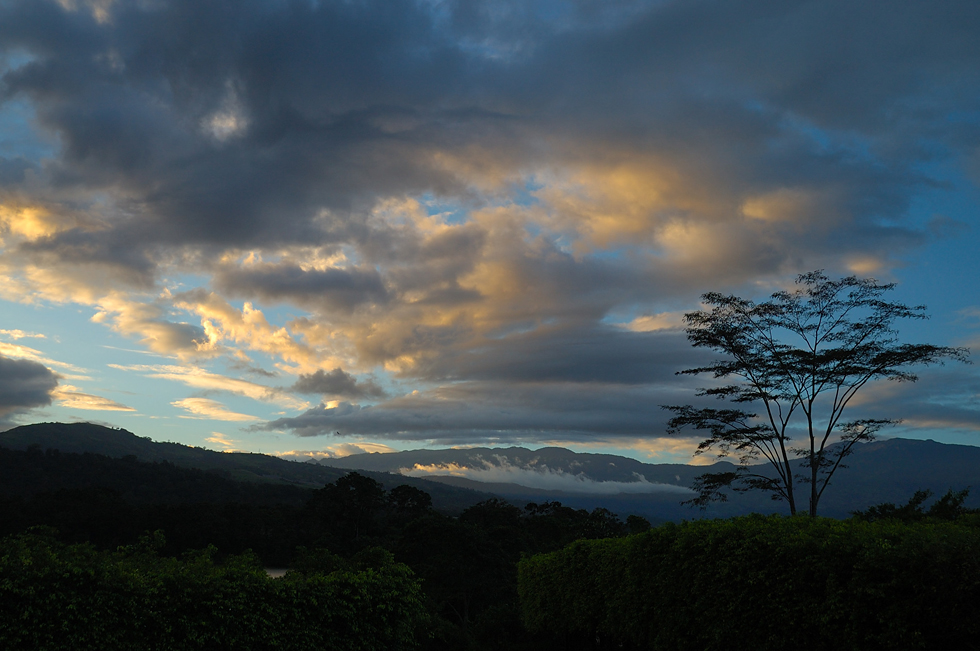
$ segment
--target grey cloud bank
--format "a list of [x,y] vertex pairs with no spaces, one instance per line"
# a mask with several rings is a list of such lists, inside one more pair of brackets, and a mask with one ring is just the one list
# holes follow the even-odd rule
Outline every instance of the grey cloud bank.
[[312,374],[301,374],[291,390],[300,393],[307,394],[318,393],[332,396],[380,398],[385,395],[383,390],[376,383],[369,381],[359,382],[351,375],[338,367],[327,373],[320,369]]
[[636,475],[632,482],[612,481],[598,481],[581,474],[570,473],[545,467],[525,468],[505,463],[498,463],[477,467],[449,466],[422,466],[417,464],[412,468],[404,468],[400,472],[408,476],[427,477],[435,475],[448,475],[464,477],[473,481],[511,483],[530,488],[577,493],[614,495],[624,493],[628,494],[671,493],[686,497],[694,496],[694,491],[682,486],[647,481],[642,475]]
[[[980,7],[974,2],[868,4],[790,1],[510,2],[171,0],[100,3],[11,0],[0,3],[0,122],[29,106],[35,145],[0,136],[0,277],[8,299],[83,305],[107,327],[186,364],[220,363],[263,377],[281,376],[293,392],[343,401],[270,417],[252,432],[286,431],[303,436],[344,434],[418,441],[467,442],[661,436],[665,420],[657,404],[687,402],[694,383],[675,378],[675,371],[704,363],[675,328],[642,333],[622,327],[640,316],[696,309],[699,293],[709,290],[765,295],[808,269],[888,277],[946,238],[976,236],[969,211],[919,209],[925,195],[969,185],[980,148]],[[917,402],[883,393],[875,409],[972,432],[978,423],[966,393],[939,408],[951,380],[939,375],[912,388]]]
[[51,404],[53,398],[52,394],[58,386],[58,376],[42,364],[26,360],[12,359],[0,355],[0,427],[8,423],[8,419],[13,415],[34,408]]

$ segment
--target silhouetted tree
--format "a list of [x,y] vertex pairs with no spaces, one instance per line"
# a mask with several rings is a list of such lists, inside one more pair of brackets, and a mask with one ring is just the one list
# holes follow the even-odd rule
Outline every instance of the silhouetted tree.
[[644,517],[633,514],[635,515],[629,515],[626,520],[626,528],[630,534],[637,534],[651,529],[651,523]]
[[[816,515],[819,502],[831,479],[858,442],[871,441],[882,427],[899,422],[888,419],[842,420],[843,413],[860,390],[873,380],[916,381],[909,367],[952,359],[965,361],[969,350],[928,344],[900,344],[893,323],[900,319],[925,319],[925,307],[885,301],[882,297],[895,286],[852,276],[833,281],[820,270],[798,276],[799,290],[774,292],[770,300],[759,304],[736,296],[708,293],[701,298],[712,309],[686,313],[687,335],[693,345],[724,353],[727,358],[680,372],[684,374],[710,373],[716,379],[736,378],[737,382],[700,390],[698,395],[726,399],[737,404],[758,404],[759,413],[738,408],[722,409],[664,406],[674,413],[667,430],[673,434],[688,426],[711,433],[699,446],[698,453],[711,450],[721,455],[738,454],[737,471],[702,475],[694,485],[700,494],[691,503],[704,507],[709,501],[726,499],[723,489],[767,491],[787,502],[791,513],[798,512],[797,483],[809,483],[809,515]],[[804,445],[793,448],[791,441],[795,428],[801,425]],[[762,458],[775,475],[765,474],[752,464]],[[790,462],[803,460],[799,473]]]
[[432,510],[432,497],[424,491],[415,487],[403,484],[395,487],[388,492],[388,501],[397,516],[408,520],[423,516]]
[[315,521],[313,526],[317,534],[316,544],[341,552],[351,552],[366,546],[373,536],[383,531],[387,500],[387,496],[382,483],[356,472],[351,472],[320,489],[308,503],[308,510]]

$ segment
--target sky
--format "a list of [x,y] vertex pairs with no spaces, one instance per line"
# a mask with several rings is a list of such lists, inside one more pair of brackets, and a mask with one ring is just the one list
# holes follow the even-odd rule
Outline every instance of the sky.
[[[706,380],[675,374],[712,358],[686,341],[683,318],[709,290],[762,300],[811,269],[896,283],[890,299],[928,307],[929,321],[899,323],[902,341],[980,349],[980,38],[980,5],[976,1],[859,3],[847,1],[589,0],[0,0],[0,428],[41,421],[90,421],[125,428],[141,436],[222,450],[331,455],[424,447],[526,445],[625,454],[647,461],[688,462],[699,439],[690,432],[668,437],[663,404],[687,404]],[[872,384],[853,408],[854,416],[904,419],[889,435],[980,446],[980,377],[974,364],[922,368],[918,382]]]

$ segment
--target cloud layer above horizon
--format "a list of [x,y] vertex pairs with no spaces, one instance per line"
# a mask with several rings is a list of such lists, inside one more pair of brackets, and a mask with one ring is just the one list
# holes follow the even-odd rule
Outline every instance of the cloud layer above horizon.
[[[703,360],[684,340],[680,318],[708,290],[765,295],[811,268],[891,279],[916,268],[944,241],[977,239],[976,201],[980,174],[980,7],[973,1],[869,5],[846,2],[648,1],[217,0],[9,0],[0,4],[0,300],[74,312],[156,359],[112,365],[112,373],[185,391],[159,400],[102,395],[114,389],[91,363],[55,369],[5,333],[0,382],[26,382],[22,397],[0,405],[0,419],[49,405],[194,422],[236,423],[236,442],[277,432],[427,443],[565,442],[635,446],[664,435],[663,403],[688,402],[696,383],[673,374]],[[980,431],[977,375],[958,368],[956,383],[926,374],[920,386],[882,388],[864,408],[875,413],[908,407],[910,428]],[[952,346],[977,341],[977,291],[959,289],[961,321],[924,334]]]

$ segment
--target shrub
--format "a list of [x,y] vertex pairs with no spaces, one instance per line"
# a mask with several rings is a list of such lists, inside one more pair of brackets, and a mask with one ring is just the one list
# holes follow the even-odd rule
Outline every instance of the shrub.
[[213,547],[178,559],[160,557],[155,552],[163,541],[150,539],[112,553],[96,551],[91,545],[61,545],[47,533],[34,531],[0,541],[0,648],[49,650],[72,649],[154,649],[167,650],[214,649],[375,651],[414,648],[426,621],[419,582],[405,565],[394,563],[391,555],[374,554],[357,569],[305,573],[293,572],[280,579],[269,579],[255,557],[247,554],[216,562]]
[[980,632],[974,604],[980,603],[980,529],[951,523],[860,522],[803,517],[753,516],[736,519],[669,524],[628,538],[577,542],[559,551],[523,559],[518,570],[523,619],[530,630],[566,634],[597,635],[650,649],[861,649],[974,648]]

